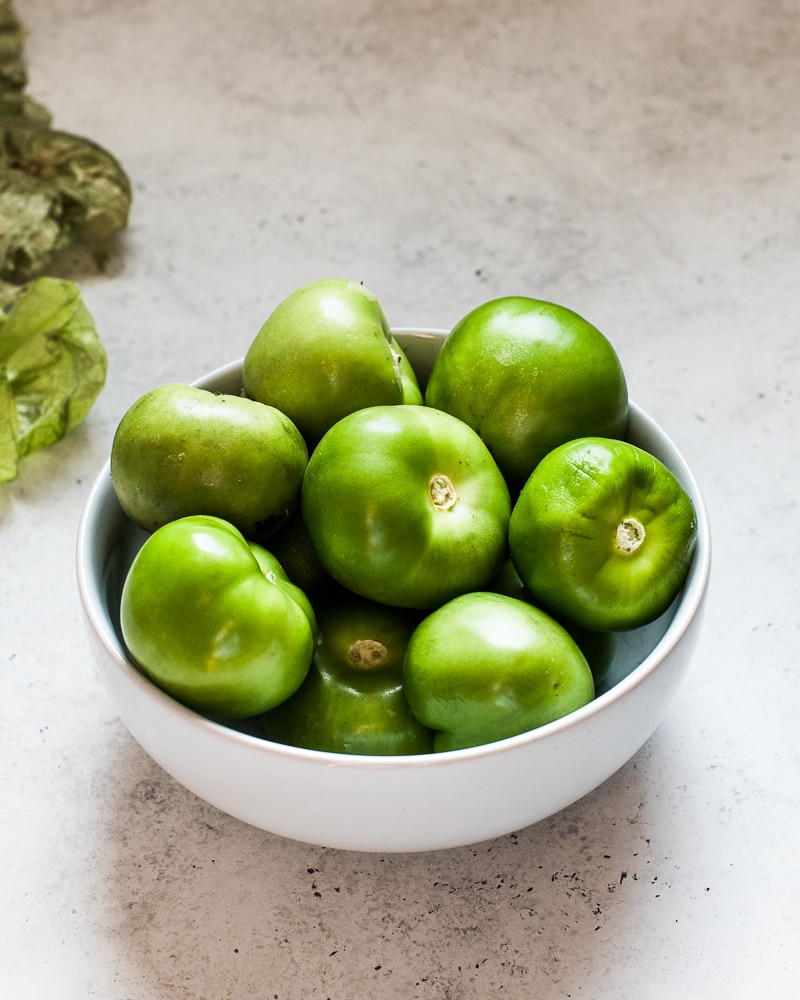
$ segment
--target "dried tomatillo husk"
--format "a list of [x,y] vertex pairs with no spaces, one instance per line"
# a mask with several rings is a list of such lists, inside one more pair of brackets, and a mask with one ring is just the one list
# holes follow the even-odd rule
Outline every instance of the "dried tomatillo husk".
[[46,277],[6,292],[0,291],[0,482],[16,478],[20,459],[34,451],[47,447],[58,441],[85,418],[104,386],[107,372],[107,357],[91,316],[82,300],[79,287],[70,281]]
[[12,89],[20,91],[27,85],[27,74],[23,52],[23,48],[26,32],[16,16],[11,2],[1,2],[0,7],[0,90]]
[[98,249],[111,235],[127,227],[132,195],[130,180],[120,164],[110,153],[90,140],[28,121],[9,117],[0,120],[0,217],[7,223],[0,237],[0,277],[13,282],[23,282],[40,272],[57,253],[77,242]]
[[15,15],[12,4],[8,0],[0,3],[0,118],[9,116],[17,118],[22,118],[48,126],[53,118],[45,106],[24,93],[28,80],[27,68],[24,58],[24,41],[27,33]]
[[5,117],[22,118],[40,125],[49,125],[52,120],[52,115],[45,106],[23,93],[11,90],[4,91],[0,88],[0,119]]
[[0,0],[0,221],[0,278],[19,284],[42,272],[57,254],[75,244],[84,244],[99,256],[108,237],[127,226],[131,200],[131,183],[117,160],[104,149],[89,140],[50,128],[50,111],[25,93],[28,78],[23,48],[26,31],[17,18],[10,0]]
[[0,234],[0,277],[13,281],[21,281],[49,261],[64,243],[61,201],[57,192],[41,186],[23,174],[7,170],[0,164],[0,216],[5,222]]

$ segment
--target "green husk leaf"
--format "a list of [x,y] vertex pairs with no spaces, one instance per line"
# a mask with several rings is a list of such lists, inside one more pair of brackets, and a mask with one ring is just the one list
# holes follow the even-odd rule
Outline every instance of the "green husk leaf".
[[18,470],[18,458],[17,439],[19,435],[19,423],[14,396],[3,374],[0,378],[0,482],[9,481],[16,477]]
[[8,481],[16,476],[20,459],[61,439],[85,418],[104,386],[107,372],[107,356],[90,313],[83,302],[78,287],[70,281],[46,277],[38,279],[23,287],[0,294],[0,481]]

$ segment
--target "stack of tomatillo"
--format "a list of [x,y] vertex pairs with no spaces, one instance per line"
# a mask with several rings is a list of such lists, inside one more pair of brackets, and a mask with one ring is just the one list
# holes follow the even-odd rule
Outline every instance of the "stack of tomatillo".
[[145,394],[123,415],[112,445],[111,476],[123,511],[150,534],[130,567],[121,598],[121,629],[129,651],[146,675],[183,704],[222,721],[257,716],[266,738],[311,749],[360,754],[409,754],[465,748],[516,735],[555,720],[590,702],[611,659],[615,634],[648,624],[667,610],[685,579],[695,546],[696,519],[690,498],[669,469],[626,439],[629,395],[619,359],[603,333],[567,308],[527,297],[507,297],[486,302],[464,317],[445,340],[422,387],[374,295],[356,282],[334,279],[306,284],[278,305],[252,342],[243,363],[241,397],[171,383]]

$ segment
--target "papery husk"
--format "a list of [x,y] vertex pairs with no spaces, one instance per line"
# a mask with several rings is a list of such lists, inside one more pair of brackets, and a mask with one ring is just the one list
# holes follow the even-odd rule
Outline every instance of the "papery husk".
[[115,157],[92,141],[27,120],[8,117],[0,120],[0,217],[5,224],[0,234],[0,277],[15,283],[25,282],[41,272],[55,255],[74,243],[81,243],[95,249],[127,226],[133,193],[129,178]]
[[0,91],[8,89],[20,91],[27,85],[27,71],[24,59],[24,43],[26,32],[16,15],[12,3],[6,0],[0,4]]
[[29,454],[54,444],[85,419],[104,386],[107,373],[107,356],[91,316],[82,299],[79,286],[67,280],[43,277],[21,287],[4,290],[0,286],[0,483],[16,478],[20,460]]
[[9,1],[0,2],[0,279],[20,284],[42,273],[57,255],[74,244],[86,245],[100,263],[108,238],[127,227],[132,197],[131,183],[119,162],[106,150],[90,140],[51,127],[52,117],[48,109],[25,93],[28,80],[23,48],[26,33]]

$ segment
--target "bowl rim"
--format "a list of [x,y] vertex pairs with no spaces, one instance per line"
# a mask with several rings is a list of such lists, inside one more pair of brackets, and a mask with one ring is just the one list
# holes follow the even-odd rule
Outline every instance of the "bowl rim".
[[[668,434],[634,400],[629,400],[629,409],[634,418],[657,431],[664,445],[671,450],[680,467],[680,477],[694,504],[697,520],[697,542],[694,554],[671,621],[655,647],[626,676],[582,707],[541,727],[486,744],[455,750],[409,755],[356,755],[314,750],[277,743],[205,717],[181,704],[147,678],[132,661],[106,609],[101,576],[94,576],[90,571],[97,518],[104,505],[116,502],[110,472],[110,457],[106,460],[92,483],[79,520],[75,553],[78,588],[87,623],[117,668],[166,708],[183,716],[194,725],[219,738],[241,743],[257,753],[355,770],[419,769],[452,766],[467,760],[510,753],[523,746],[553,740],[562,732],[586,725],[612,705],[643,684],[676,647],[700,611],[707,592],[711,563],[711,534],[707,508],[696,477]],[[189,384],[195,385],[229,377],[241,368],[243,359],[239,358],[216,368]],[[437,339],[446,336],[448,332],[430,328],[398,328],[392,330],[393,334],[415,334]]]

